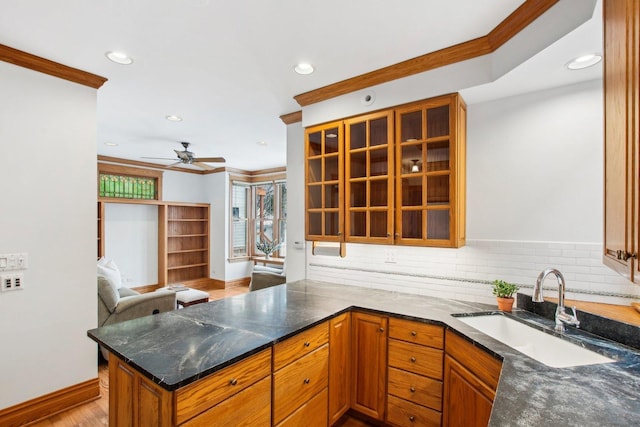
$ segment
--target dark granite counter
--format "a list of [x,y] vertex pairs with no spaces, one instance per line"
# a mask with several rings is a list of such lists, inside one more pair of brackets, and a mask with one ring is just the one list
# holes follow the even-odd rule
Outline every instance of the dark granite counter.
[[[573,328],[565,334],[566,338],[615,359],[615,363],[556,369],[542,364],[466,325],[450,314],[482,312],[495,309],[495,306],[311,281],[300,281],[251,293],[88,331],[88,335],[158,384],[171,391],[181,387],[352,308],[356,308],[443,325],[503,360],[503,366],[490,423],[494,426],[544,426],[567,425],[594,426],[640,425],[640,352],[631,348]],[[553,321],[519,309],[513,316],[537,324],[539,328],[553,328]]]

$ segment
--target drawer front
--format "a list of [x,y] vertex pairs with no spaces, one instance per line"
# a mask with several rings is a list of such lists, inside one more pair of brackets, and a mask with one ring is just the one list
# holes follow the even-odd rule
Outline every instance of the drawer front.
[[328,322],[325,322],[275,345],[273,348],[274,366],[274,371],[276,371],[305,355],[310,353],[324,344],[328,343],[329,335],[329,327]]
[[391,317],[389,320],[389,337],[392,338],[422,345],[428,346],[440,349],[444,349],[444,327],[401,319]]
[[388,398],[388,403],[387,422],[395,426],[405,427],[426,426],[441,426],[441,413],[437,411],[427,408],[421,406],[390,395]]
[[324,389],[292,414],[282,421],[277,427],[296,427],[300,426],[311,427],[327,427],[328,415],[327,409],[328,403],[328,390]]
[[389,366],[395,367],[403,370],[430,377],[438,380],[442,380],[443,374],[443,351],[429,347],[409,343],[391,339],[389,342],[389,348],[388,361]]
[[328,343],[309,354],[299,359],[273,374],[274,390],[274,423],[277,424],[316,394],[328,387],[328,358],[329,350]]
[[257,427],[267,427],[271,425],[271,377],[269,376],[227,399],[196,417],[181,425],[184,427],[236,426]]
[[176,422],[179,424],[201,413],[225,399],[245,389],[271,373],[271,349],[268,349],[186,386],[176,391]]
[[440,411],[442,410],[442,405],[443,383],[437,380],[394,368],[389,368],[388,387],[388,393],[406,400]]

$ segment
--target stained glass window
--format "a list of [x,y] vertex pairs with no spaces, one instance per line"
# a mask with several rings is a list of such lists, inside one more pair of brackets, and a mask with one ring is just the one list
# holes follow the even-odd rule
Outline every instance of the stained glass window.
[[156,179],[153,178],[128,176],[99,173],[99,197],[121,198],[134,199],[148,199],[152,200],[156,199]]

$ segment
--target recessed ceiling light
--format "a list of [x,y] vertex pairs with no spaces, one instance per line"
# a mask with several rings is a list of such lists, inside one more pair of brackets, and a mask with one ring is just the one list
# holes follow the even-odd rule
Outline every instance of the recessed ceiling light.
[[133,59],[124,53],[115,51],[110,51],[105,53],[106,57],[113,62],[123,65],[129,65],[133,63]]
[[261,146],[266,146],[268,145],[266,141],[258,141],[257,144]]
[[577,70],[586,68],[594,65],[598,63],[602,60],[602,56],[597,54],[588,54],[590,55],[585,55],[574,59],[565,65],[569,70]]
[[104,142],[104,145],[111,147],[115,147],[119,145],[118,144],[113,142]]
[[310,74],[314,72],[314,68],[311,64],[305,63],[299,63],[294,67],[294,71],[299,74],[304,75]]
[[327,136],[325,137],[330,138],[335,138],[339,135],[333,133],[329,133],[325,135]]
[[173,122],[180,122],[183,120],[182,117],[175,115],[168,115],[167,114],[166,119]]

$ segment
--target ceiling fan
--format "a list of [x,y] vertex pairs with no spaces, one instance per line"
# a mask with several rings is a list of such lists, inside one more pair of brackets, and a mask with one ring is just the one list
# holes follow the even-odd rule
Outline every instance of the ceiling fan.
[[[222,157],[194,157],[194,153],[188,150],[190,143],[188,142],[181,142],[182,146],[184,147],[184,151],[174,150],[177,156],[177,161],[174,163],[167,166],[172,167],[181,164],[191,164],[195,166],[199,167],[203,169],[210,170],[214,169],[214,168],[202,162],[221,163],[227,161]],[[145,157],[141,157],[145,159],[166,160],[176,160],[173,158],[165,158]]]

